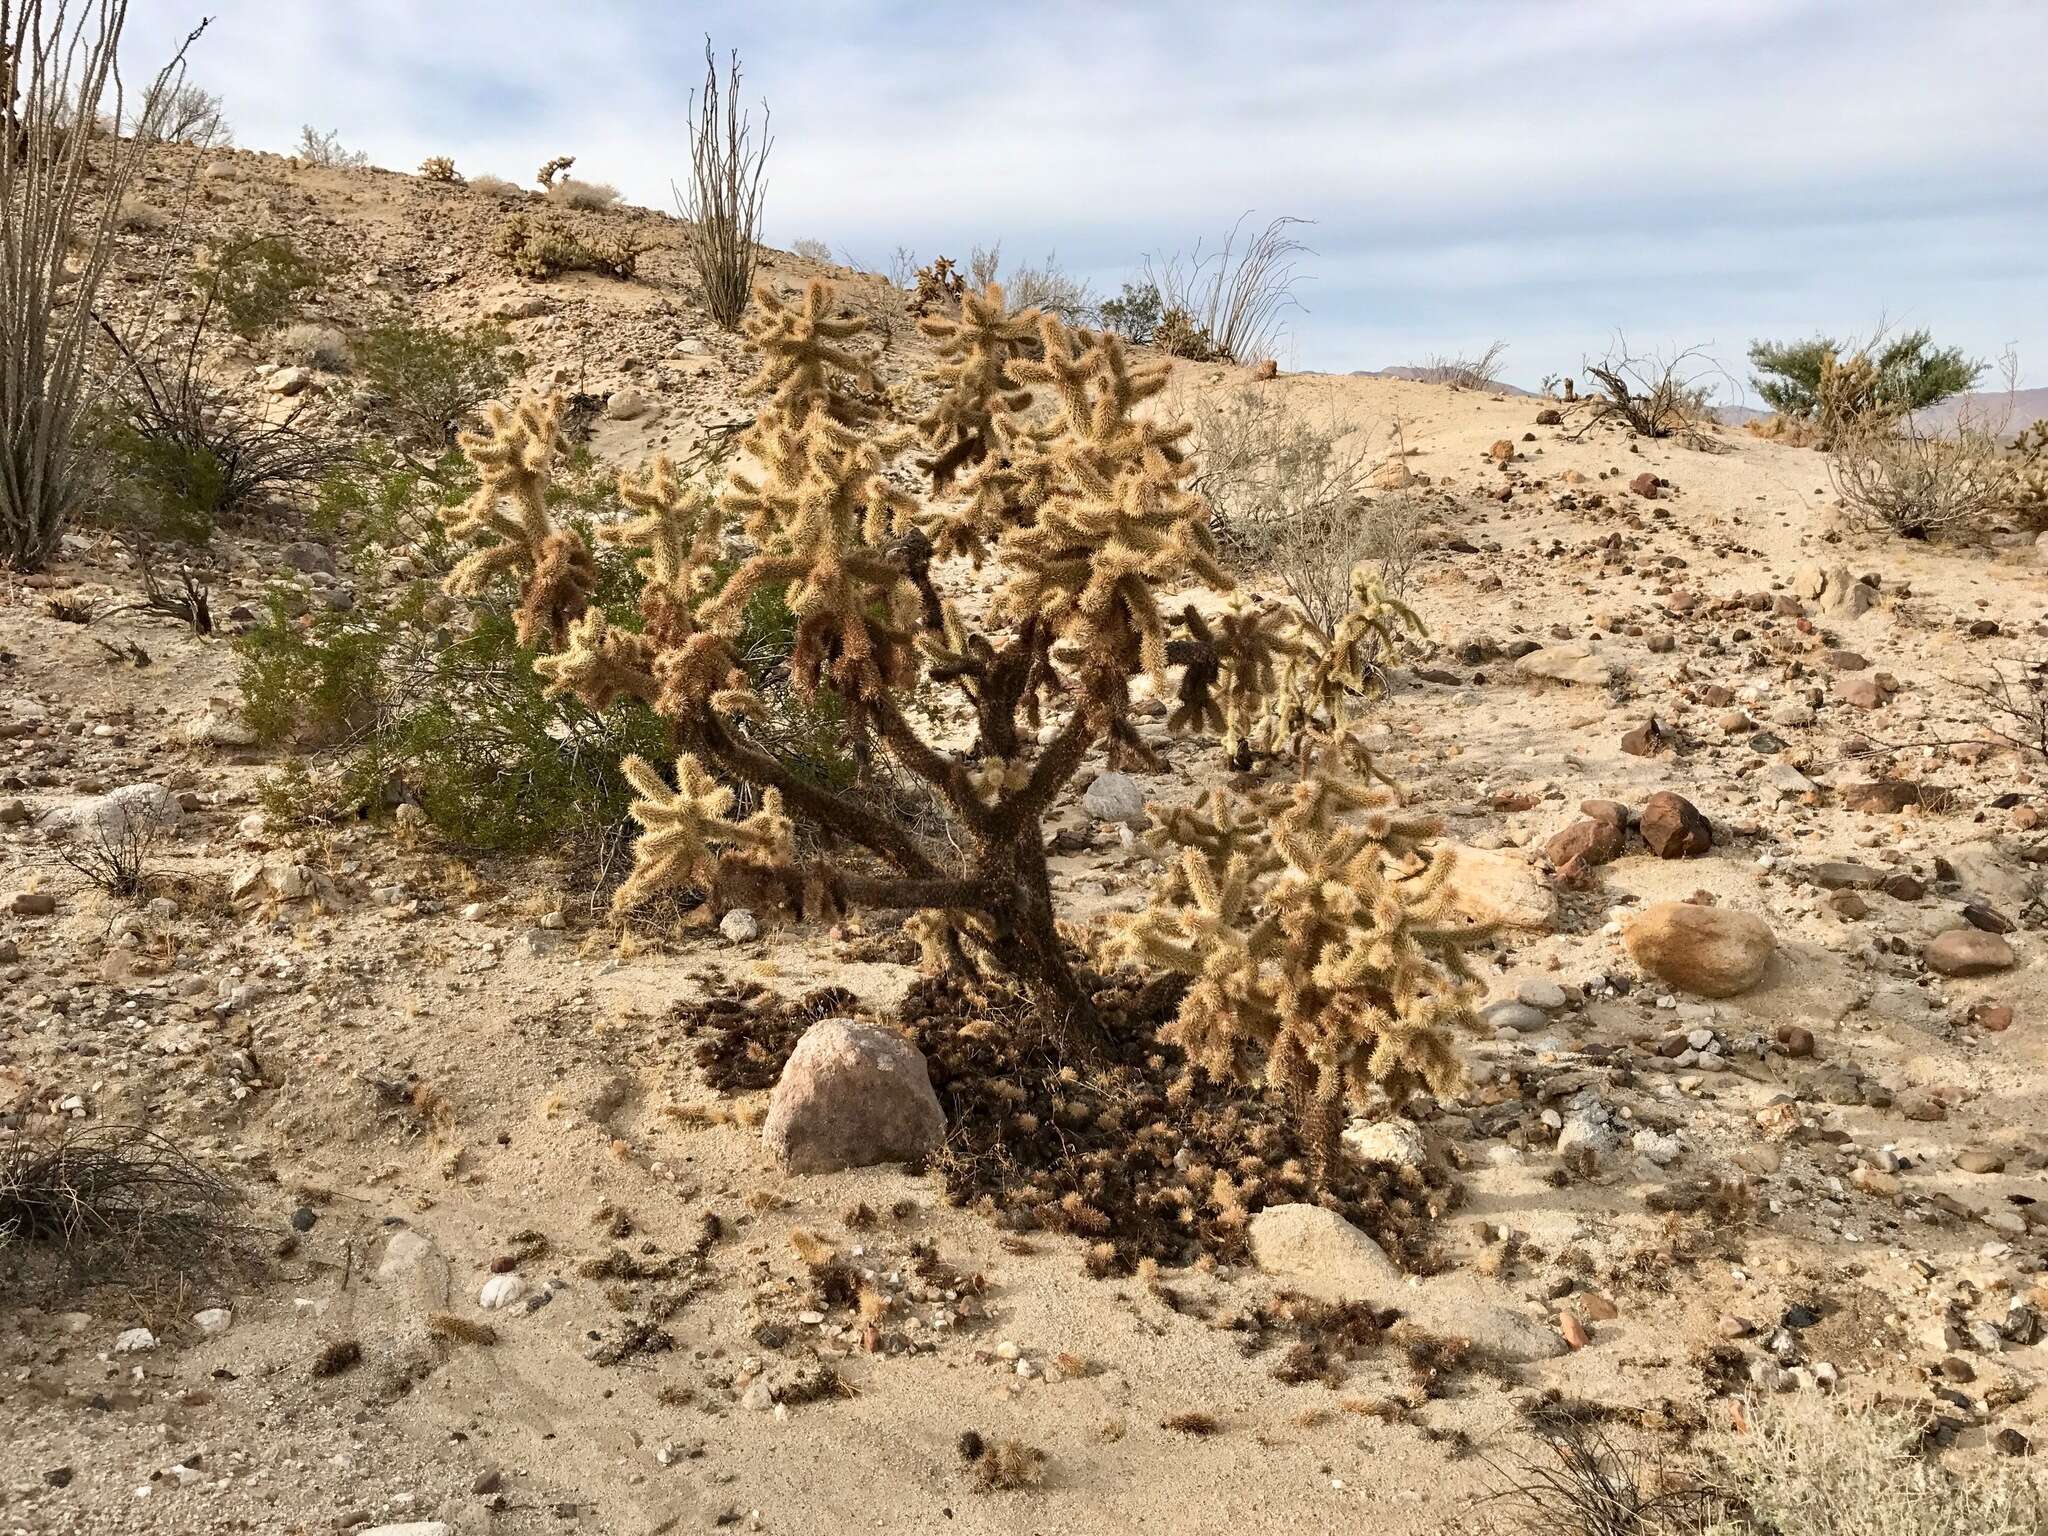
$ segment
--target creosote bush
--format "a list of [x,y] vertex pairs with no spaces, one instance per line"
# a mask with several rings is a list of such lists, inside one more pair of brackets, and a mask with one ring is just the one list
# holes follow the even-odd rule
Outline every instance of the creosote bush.
[[1826,335],[1789,343],[1760,340],[1752,343],[1748,356],[1757,373],[1751,380],[1761,397],[1783,417],[1813,422],[1830,412],[1824,382],[1832,371],[1851,364],[1866,376],[1865,395],[1849,412],[1854,417],[1876,408],[1893,417],[1915,411],[1972,388],[1985,371],[1985,362],[1967,358],[1960,347],[1935,348],[1930,332],[1920,328],[1889,337],[1881,324],[1869,339],[1840,342]]
[[298,254],[287,236],[240,233],[206,243],[191,279],[191,287],[217,319],[241,336],[253,338],[273,328],[287,319],[300,294],[318,285],[321,274],[317,265]]
[[832,265],[834,260],[830,246],[824,240],[808,237],[796,239],[791,248],[792,253],[804,259],[827,265]]
[[373,416],[394,423],[409,436],[439,451],[450,447],[456,427],[482,402],[502,392],[515,359],[507,354],[513,338],[500,326],[482,321],[457,332],[396,322],[374,327],[358,335],[352,346],[354,372],[364,392],[364,402]]

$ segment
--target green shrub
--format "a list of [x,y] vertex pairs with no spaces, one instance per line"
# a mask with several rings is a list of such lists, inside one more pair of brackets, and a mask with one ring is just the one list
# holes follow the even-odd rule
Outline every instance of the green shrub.
[[1755,341],[1748,350],[1749,361],[1758,371],[1751,381],[1764,401],[1781,414],[1796,419],[1813,419],[1823,404],[1822,380],[1830,361],[1867,360],[1875,372],[1871,393],[1874,408],[1893,414],[1917,410],[1972,388],[1987,367],[1981,360],[1967,359],[1960,347],[1934,348],[1930,332],[1920,328],[1888,339],[1881,332],[1866,341],[1841,343],[1824,335],[1797,342]]
[[1157,286],[1152,283],[1133,284],[1126,282],[1120,297],[1104,301],[1100,306],[1100,317],[1106,328],[1134,343],[1145,344],[1155,341],[1162,319],[1163,303]]
[[208,242],[192,278],[194,289],[228,327],[246,338],[253,338],[277,326],[289,316],[299,292],[317,286],[321,275],[319,267],[299,255],[286,237],[274,235],[244,235]]
[[356,376],[373,400],[373,409],[439,450],[451,446],[456,428],[474,407],[502,392],[519,360],[500,357],[513,338],[501,327],[481,322],[460,331],[446,331],[399,322],[370,329],[354,339],[352,351]]
[[[322,803],[369,815],[399,796],[415,802],[440,834],[467,850],[510,853],[571,844],[593,852],[623,822],[633,792],[617,769],[629,753],[657,759],[673,752],[663,719],[626,703],[596,714],[570,698],[548,698],[532,664],[539,652],[517,643],[510,592],[458,604],[440,593],[438,582],[453,560],[439,515],[474,490],[473,474],[458,454],[425,467],[378,448],[332,470],[321,486],[315,524],[337,540],[361,578],[358,602],[350,611],[300,610],[305,600],[286,588],[272,595],[261,621],[237,640],[246,718],[265,744],[334,751],[325,796],[279,793],[280,809]],[[737,647],[771,710],[763,745],[814,781],[840,789],[856,777],[840,703],[826,695],[805,703],[785,683],[796,623],[780,588],[763,588],[748,606]],[[617,511],[609,479],[579,446],[550,490],[550,504],[561,521],[582,530]],[[620,627],[637,627],[640,577],[631,554],[597,542],[598,606]],[[402,583],[388,584],[392,551],[404,549],[411,568]]]
[[210,542],[227,488],[227,476],[216,452],[207,443],[154,435],[124,415],[107,411],[91,424],[86,435],[102,478],[102,491],[93,504],[92,520],[149,541],[203,545]]

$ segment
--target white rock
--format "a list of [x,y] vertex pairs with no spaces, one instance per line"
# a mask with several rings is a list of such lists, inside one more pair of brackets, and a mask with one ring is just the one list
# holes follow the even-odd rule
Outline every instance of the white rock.
[[400,1228],[388,1240],[378,1271],[379,1278],[391,1278],[410,1272],[433,1250],[433,1243],[423,1235],[410,1229]]
[[232,1312],[225,1308],[209,1308],[194,1314],[192,1321],[204,1335],[215,1335],[225,1332],[232,1323]]
[[493,1275],[482,1287],[479,1296],[479,1306],[486,1310],[497,1310],[513,1305],[523,1297],[526,1291],[526,1281],[517,1274]]
[[1567,998],[1563,989],[1557,982],[1544,978],[1531,978],[1523,981],[1518,987],[1517,998],[1524,1005],[1548,1012],[1554,1012],[1565,1007]]
[[1519,658],[1514,665],[1524,676],[1589,686],[1605,686],[1613,677],[1616,669],[1612,664],[1594,654],[1587,645],[1562,644],[1540,648]]
[[1392,1119],[1350,1125],[1342,1134],[1342,1140],[1361,1160],[1417,1169],[1426,1165],[1428,1153],[1426,1138],[1410,1120]]
[[414,1521],[380,1525],[357,1532],[357,1536],[450,1536],[452,1526],[442,1521]]
[[157,1339],[147,1327],[135,1327],[123,1331],[117,1338],[113,1347],[115,1353],[125,1354],[151,1351],[157,1347]]
[[55,830],[68,830],[73,836],[104,837],[110,844],[177,826],[182,813],[175,796],[161,784],[137,783],[116,788],[102,795],[85,798],[47,813],[43,824]]
[[628,420],[645,414],[648,408],[648,400],[638,389],[628,386],[611,393],[606,402],[605,413],[607,417],[619,420]]
[[760,935],[760,925],[754,914],[746,908],[734,908],[725,914],[719,924],[721,934],[727,939],[734,942],[748,942]]
[[1105,770],[1097,775],[1083,796],[1083,805],[1087,812],[1098,821],[1117,822],[1139,827],[1147,825],[1150,819],[1145,807],[1145,795],[1141,786],[1129,775],[1112,770]]

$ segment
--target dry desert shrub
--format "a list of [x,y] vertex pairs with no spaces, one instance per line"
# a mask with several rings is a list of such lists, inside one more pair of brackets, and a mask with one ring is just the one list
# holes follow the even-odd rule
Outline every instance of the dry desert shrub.
[[0,1252],[13,1248],[53,1255],[78,1279],[117,1279],[131,1285],[179,1276],[196,1277],[216,1270],[232,1250],[237,1193],[167,1139],[140,1125],[66,1126],[50,1136],[25,1135],[0,1148]]
[[278,353],[286,363],[338,373],[346,371],[351,360],[347,338],[336,328],[308,322],[299,322],[288,327],[280,337]]
[[830,246],[825,241],[814,238],[806,237],[795,241],[792,246],[792,253],[806,260],[826,265],[834,264]]
[[1952,1471],[1925,1453],[1923,1418],[1907,1410],[1879,1406],[1841,1407],[1799,1399],[1787,1405],[1764,1403],[1747,1407],[1748,1431],[1724,1441],[1725,1485],[1731,1500],[1748,1518],[1734,1530],[1822,1536],[2036,1536],[2048,1527],[2048,1480],[2037,1458],[1984,1460]]
[[317,167],[352,170],[367,168],[370,162],[367,152],[347,150],[339,141],[338,130],[318,131],[310,123],[302,126],[301,137],[295,153],[306,164]]
[[232,130],[225,118],[221,98],[194,83],[185,83],[168,92],[153,127],[161,141],[204,149],[221,148],[232,144]]
[[487,173],[470,178],[467,184],[471,190],[494,198],[523,197],[527,194],[522,187],[506,178]]
[[1468,390],[1486,391],[1498,388],[1504,357],[1509,344],[1497,339],[1473,356],[1434,354],[1422,366],[1426,380]]
[[1965,416],[1947,429],[1924,426],[1914,417],[1897,418],[1875,409],[1854,422],[1832,428],[1829,475],[1849,521],[1862,532],[1885,532],[1912,539],[1954,539],[1978,532],[2007,505],[2013,490],[2013,462],[1992,429]]
[[546,194],[549,202],[576,211],[604,211],[618,203],[620,194],[617,188],[609,184],[591,182],[567,177],[549,183]]
[[1713,449],[1712,366],[1697,347],[1669,353],[1639,353],[1630,349],[1625,337],[1618,336],[1604,359],[1583,364],[1583,371],[1595,388],[1584,398],[1588,408],[1587,421],[1574,435],[1581,436],[1598,422],[1617,419],[1635,436],[1654,439],[1674,439],[1696,449]]
[[119,205],[117,220],[120,228],[129,232],[157,232],[169,226],[169,215],[162,209],[140,198],[130,196],[122,199]]

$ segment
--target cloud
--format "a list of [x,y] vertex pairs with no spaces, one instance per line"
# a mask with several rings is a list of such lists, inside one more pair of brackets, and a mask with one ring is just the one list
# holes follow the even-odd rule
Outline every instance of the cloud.
[[[525,0],[219,0],[220,18],[194,54],[193,75],[224,95],[242,143],[284,150],[311,121],[396,168],[448,152],[466,169],[521,177],[554,152],[656,206],[685,157],[690,89],[701,79],[703,31],[745,57],[747,100],[774,105],[770,237],[813,236],[877,264],[900,243],[928,255],[997,239],[1020,260],[1057,250],[1064,264],[1113,290],[1145,254],[1214,239],[1246,208],[1316,220],[1290,362],[1333,369],[1375,366],[1506,337],[1515,368],[1531,377],[1572,365],[1616,328],[1674,343],[1709,342],[1730,363],[1752,335],[1866,328],[1885,311],[1985,354],[2016,342],[2034,377],[2048,375],[2048,302],[2037,255],[2048,243],[2048,94],[2038,89],[2048,10],[2028,0],[1706,0],[1285,5],[1008,3],[966,12],[879,0],[701,5],[682,13],[646,0],[588,0],[572,9]],[[138,61],[186,24],[155,0],[131,25]]]

